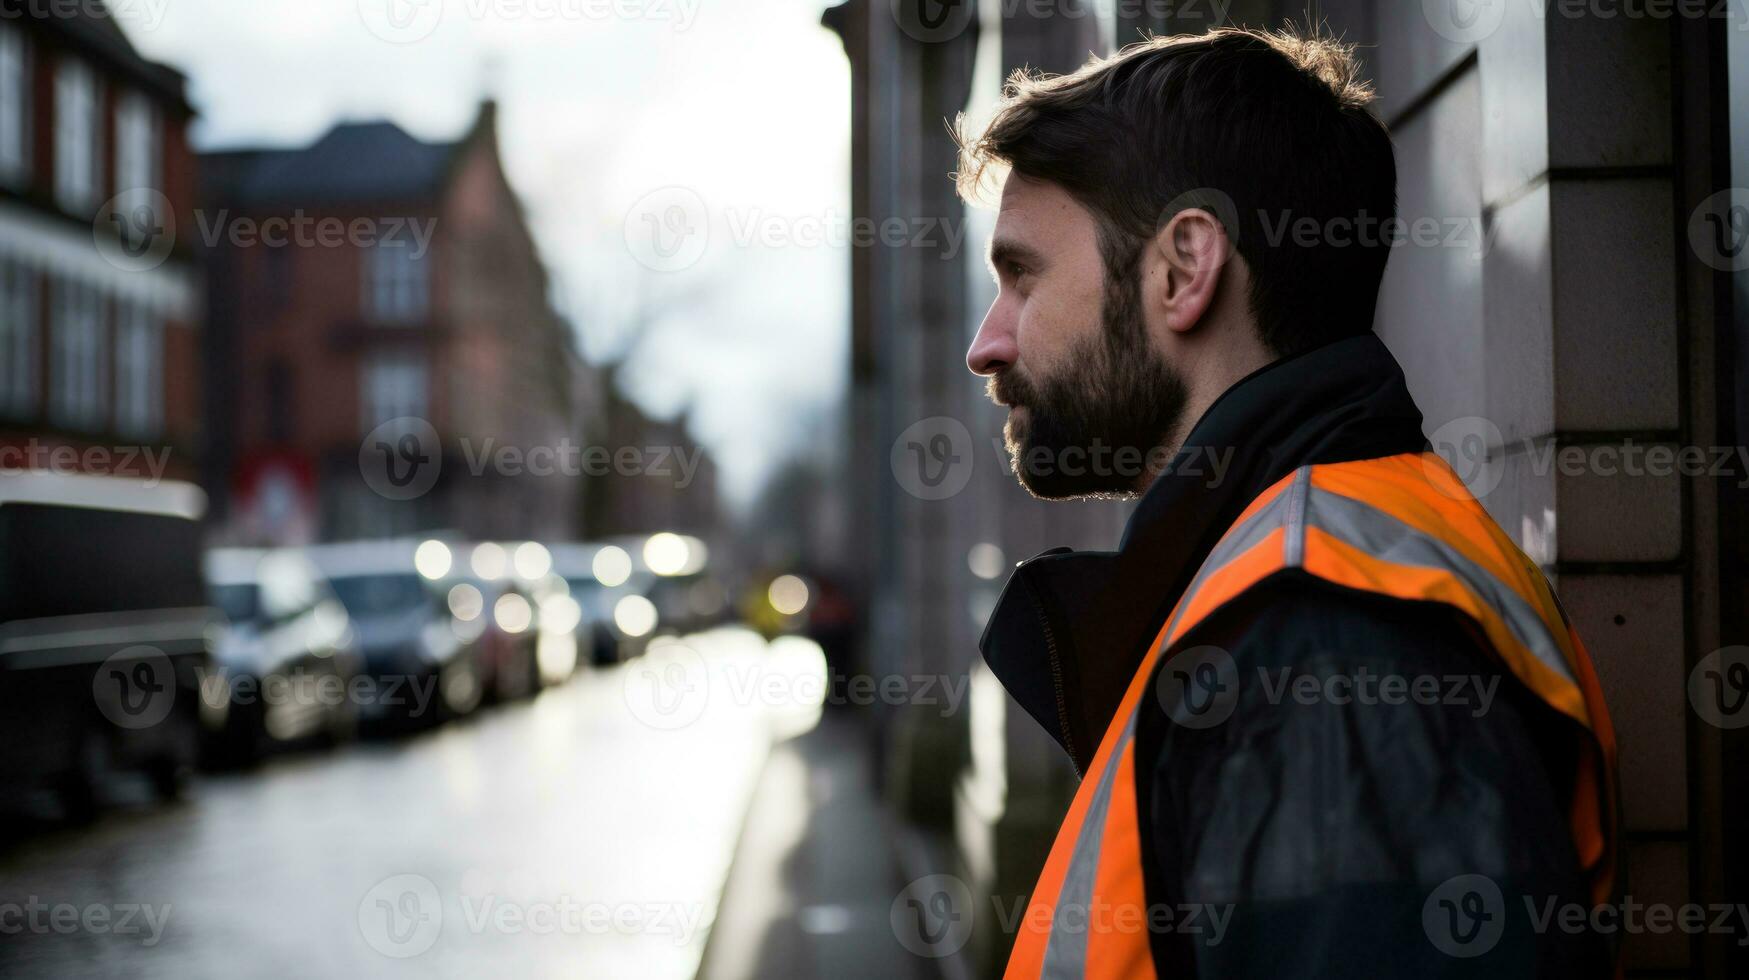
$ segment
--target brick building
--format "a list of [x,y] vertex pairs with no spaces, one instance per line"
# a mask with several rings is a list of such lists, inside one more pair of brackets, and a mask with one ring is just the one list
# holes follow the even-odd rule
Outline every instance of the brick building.
[[[1400,215],[1463,230],[1457,247],[1400,247],[1391,258],[1375,326],[1405,367],[1437,449],[1461,454],[1479,432],[1487,448],[1467,469],[1484,477],[1483,503],[1549,573],[1596,659],[1618,725],[1625,804],[1627,888],[1639,903],[1718,903],[1749,890],[1749,853],[1733,830],[1749,811],[1742,733],[1689,695],[1711,661],[1745,639],[1746,506],[1742,463],[1723,473],[1548,464],[1551,458],[1624,459],[1651,446],[1717,455],[1743,445],[1749,374],[1749,113],[1749,47],[1736,5],[1494,4],[1333,0],[1317,5],[1332,30],[1359,44],[1398,150]],[[871,616],[867,670],[972,673],[970,714],[942,721],[925,709],[894,709],[880,720],[890,791],[936,860],[917,869],[954,871],[982,895],[1018,896],[1030,888],[1075,782],[1060,751],[988,678],[975,644],[995,586],[967,559],[973,545],[994,543],[1010,561],[1055,545],[1113,548],[1126,508],[1104,503],[1038,505],[1014,487],[990,441],[1001,421],[961,362],[990,295],[976,252],[952,259],[919,249],[858,250],[853,257],[851,403],[857,543]],[[825,16],[843,38],[853,71],[853,205],[858,217],[970,220],[970,243],[983,242],[992,216],[962,210],[948,179],[955,153],[940,121],[990,104],[1006,72],[1021,65],[1063,71],[1148,29],[1172,35],[1224,24],[1271,26],[1306,15],[1303,3],[946,5],[850,0]],[[1623,937],[1628,976],[1742,976],[1749,952],[1729,934],[1638,931]],[[888,448],[938,435],[969,461],[963,491],[942,496],[903,477]],[[998,974],[1009,940],[982,922],[961,963],[973,976]]]
[[[199,344],[202,314],[190,241],[174,233],[193,218],[194,164],[184,134],[192,114],[180,73],[142,58],[100,3],[48,7],[0,0],[0,467],[73,468],[120,475],[194,478],[201,439]],[[144,470],[140,451],[165,461],[158,475]]]
[[[496,450],[555,446],[574,432],[586,377],[568,326],[550,306],[548,279],[498,155],[495,105],[487,101],[466,134],[454,142],[423,142],[388,122],[340,124],[310,146],[292,149],[234,149],[204,155],[203,222],[212,315],[209,384],[212,393],[210,483],[216,488],[225,534],[236,539],[289,541],[384,535],[440,527],[476,537],[569,537],[580,515],[580,480],[480,463]],[[439,475],[429,491],[410,499],[392,499],[372,490],[361,472],[361,446],[376,427],[396,418],[422,418],[435,438]]]

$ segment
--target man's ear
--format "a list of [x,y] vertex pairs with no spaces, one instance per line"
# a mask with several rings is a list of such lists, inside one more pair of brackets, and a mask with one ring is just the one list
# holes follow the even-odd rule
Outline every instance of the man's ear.
[[1178,211],[1160,230],[1151,244],[1155,274],[1148,281],[1152,294],[1148,301],[1160,305],[1167,329],[1183,334],[1190,332],[1199,324],[1216,299],[1224,268],[1232,251],[1226,230],[1215,215],[1201,207]]

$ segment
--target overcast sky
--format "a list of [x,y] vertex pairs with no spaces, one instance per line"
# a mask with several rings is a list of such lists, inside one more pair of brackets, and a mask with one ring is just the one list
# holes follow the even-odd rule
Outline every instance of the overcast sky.
[[597,363],[626,356],[625,387],[649,412],[666,417],[692,404],[695,432],[717,454],[730,495],[745,501],[775,462],[807,447],[804,425],[840,396],[845,370],[848,265],[839,230],[848,222],[848,68],[837,38],[819,25],[821,0],[113,0],[110,5],[144,54],[187,72],[199,120],[192,134],[201,149],[252,143],[295,144],[313,140],[338,120],[388,118],[421,138],[447,141],[466,130],[485,91],[497,94],[504,159],[559,289],[561,311],[578,322],[585,353]]

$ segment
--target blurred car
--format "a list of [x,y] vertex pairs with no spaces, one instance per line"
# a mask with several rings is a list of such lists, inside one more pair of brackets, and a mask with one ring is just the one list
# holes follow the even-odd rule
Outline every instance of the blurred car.
[[640,654],[658,624],[658,614],[645,593],[655,576],[639,568],[629,552],[619,545],[604,543],[580,543],[552,546],[553,572],[565,582],[570,597],[577,605],[578,621],[574,631],[580,657],[587,657],[592,664],[605,665],[626,661]]
[[635,557],[636,573],[633,579],[634,589],[654,606],[658,631],[683,634],[700,631],[723,622],[729,614],[728,593],[712,572],[706,543],[696,537],[668,532],[659,532],[648,536],[616,539],[613,543]]
[[232,694],[225,727],[207,740],[205,759],[211,764],[225,767],[251,764],[273,748],[314,740],[335,744],[351,739],[357,728],[358,708],[352,697],[352,682],[362,663],[348,614],[308,557],[294,550],[214,549],[205,556],[206,579],[212,604],[227,618],[213,652]]
[[214,671],[208,643],[220,619],[207,603],[202,575],[199,525],[205,497],[192,484],[42,473],[14,473],[0,479],[0,781],[9,800],[33,788],[55,790],[67,815],[79,820],[95,813],[113,774],[144,772],[159,797],[178,796],[197,759],[203,731],[223,724],[227,695]]
[[599,542],[558,545],[551,548],[553,572],[563,578],[579,608],[578,640],[581,650],[594,664],[609,664],[640,656],[653,635],[694,632],[720,623],[731,613],[726,592],[710,571],[705,543],[694,537],[663,532],[648,536],[627,536]]
[[537,543],[481,542],[454,546],[454,557],[445,576],[431,576],[437,566],[424,569],[447,593],[452,612],[478,618],[483,628],[482,683],[486,700],[500,702],[530,696],[546,685],[565,679],[542,670],[539,657],[540,613],[537,592],[550,570],[550,558],[545,548]]
[[422,727],[473,712],[483,699],[486,670],[485,624],[480,616],[458,616],[436,576],[426,574],[440,548],[446,574],[451,560],[448,546],[436,541],[382,540],[311,546],[304,553],[324,576],[348,614],[370,690],[358,699],[361,722],[371,728]]

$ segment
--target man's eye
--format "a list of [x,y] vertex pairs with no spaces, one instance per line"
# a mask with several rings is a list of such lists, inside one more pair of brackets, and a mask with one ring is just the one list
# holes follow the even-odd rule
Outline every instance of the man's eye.
[[1017,280],[1025,275],[1028,271],[1026,267],[1017,263],[1009,263],[1007,268],[1010,278]]

